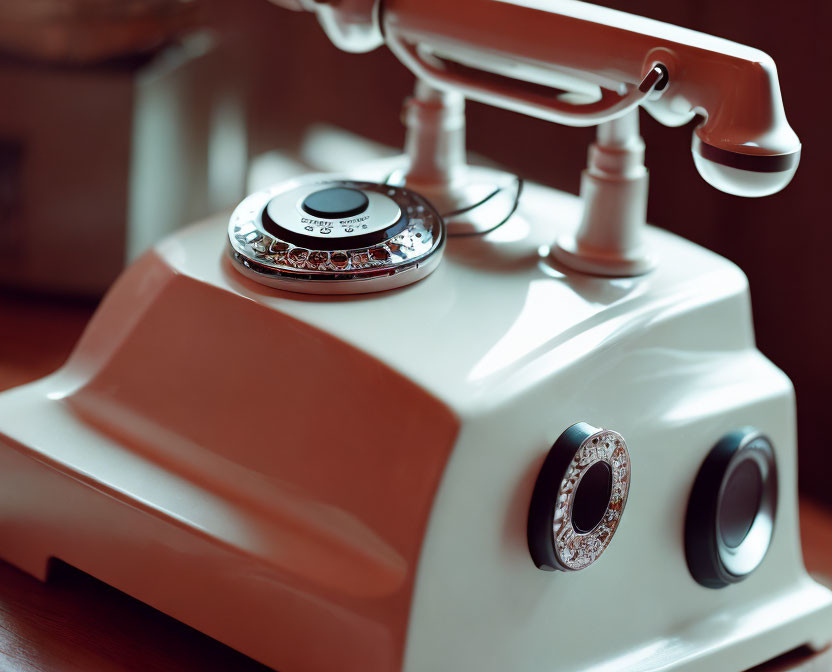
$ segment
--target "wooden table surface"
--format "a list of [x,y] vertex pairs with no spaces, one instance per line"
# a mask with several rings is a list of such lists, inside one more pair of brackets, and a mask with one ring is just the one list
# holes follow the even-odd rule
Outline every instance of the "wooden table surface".
[[[267,668],[147,606],[67,566],[58,565],[46,585],[0,561],[0,672],[37,672],[192,671],[264,672]],[[0,293],[0,390],[33,380],[53,371],[63,363],[95,308],[92,303],[46,299],[38,296]],[[817,578],[826,583],[832,575],[832,513],[808,499],[801,500],[801,528],[806,566]],[[806,651],[798,651],[759,667],[754,672],[778,672],[793,671],[832,672],[832,651],[809,657]]]

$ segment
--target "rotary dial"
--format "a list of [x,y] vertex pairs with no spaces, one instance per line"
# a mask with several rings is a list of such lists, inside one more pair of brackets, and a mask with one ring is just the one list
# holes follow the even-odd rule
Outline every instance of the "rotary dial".
[[426,199],[405,188],[357,181],[308,178],[303,180],[253,194],[243,201],[233,213],[229,226],[230,256],[238,271],[263,284],[305,293],[357,293],[378,291],[408,284],[428,275],[438,264],[445,237],[443,221]]

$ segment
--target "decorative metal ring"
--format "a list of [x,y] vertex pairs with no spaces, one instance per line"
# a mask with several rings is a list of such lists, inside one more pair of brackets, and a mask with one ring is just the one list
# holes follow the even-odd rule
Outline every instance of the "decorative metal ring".
[[563,432],[551,449],[540,471],[533,493],[530,507],[527,534],[530,552],[537,567],[544,570],[576,571],[587,567],[597,561],[609,545],[619,525],[629,491],[631,468],[629,455],[624,437],[614,431],[596,428],[586,423],[577,423]]

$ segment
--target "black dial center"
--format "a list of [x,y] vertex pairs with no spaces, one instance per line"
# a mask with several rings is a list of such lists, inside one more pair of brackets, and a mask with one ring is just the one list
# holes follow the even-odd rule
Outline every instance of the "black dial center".
[[343,219],[355,216],[365,211],[369,204],[369,199],[362,191],[343,187],[334,187],[321,190],[308,195],[303,201],[301,206],[304,211],[313,217],[325,219]]
[[407,197],[394,188],[370,183],[333,181],[312,186],[304,186],[274,195],[260,214],[263,230],[277,239],[305,249],[322,251],[355,250],[377,246],[394,237],[408,226],[410,220],[395,199]]
[[571,515],[573,526],[578,533],[584,534],[590,532],[603,519],[610,501],[612,486],[612,472],[609,464],[600,460],[592,465],[581,478],[574,498]]

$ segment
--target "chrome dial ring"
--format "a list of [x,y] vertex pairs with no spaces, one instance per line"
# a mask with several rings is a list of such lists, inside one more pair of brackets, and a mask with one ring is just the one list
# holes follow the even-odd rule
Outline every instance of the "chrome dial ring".
[[[313,176],[251,194],[233,212],[228,228],[229,256],[236,269],[248,277],[266,285],[300,293],[337,294],[374,292],[410,284],[428,275],[438,265],[446,238],[442,218],[424,197],[405,188],[326,176]],[[360,191],[367,197],[368,205],[359,215],[320,217],[311,216],[302,203],[311,195],[333,189]]]

